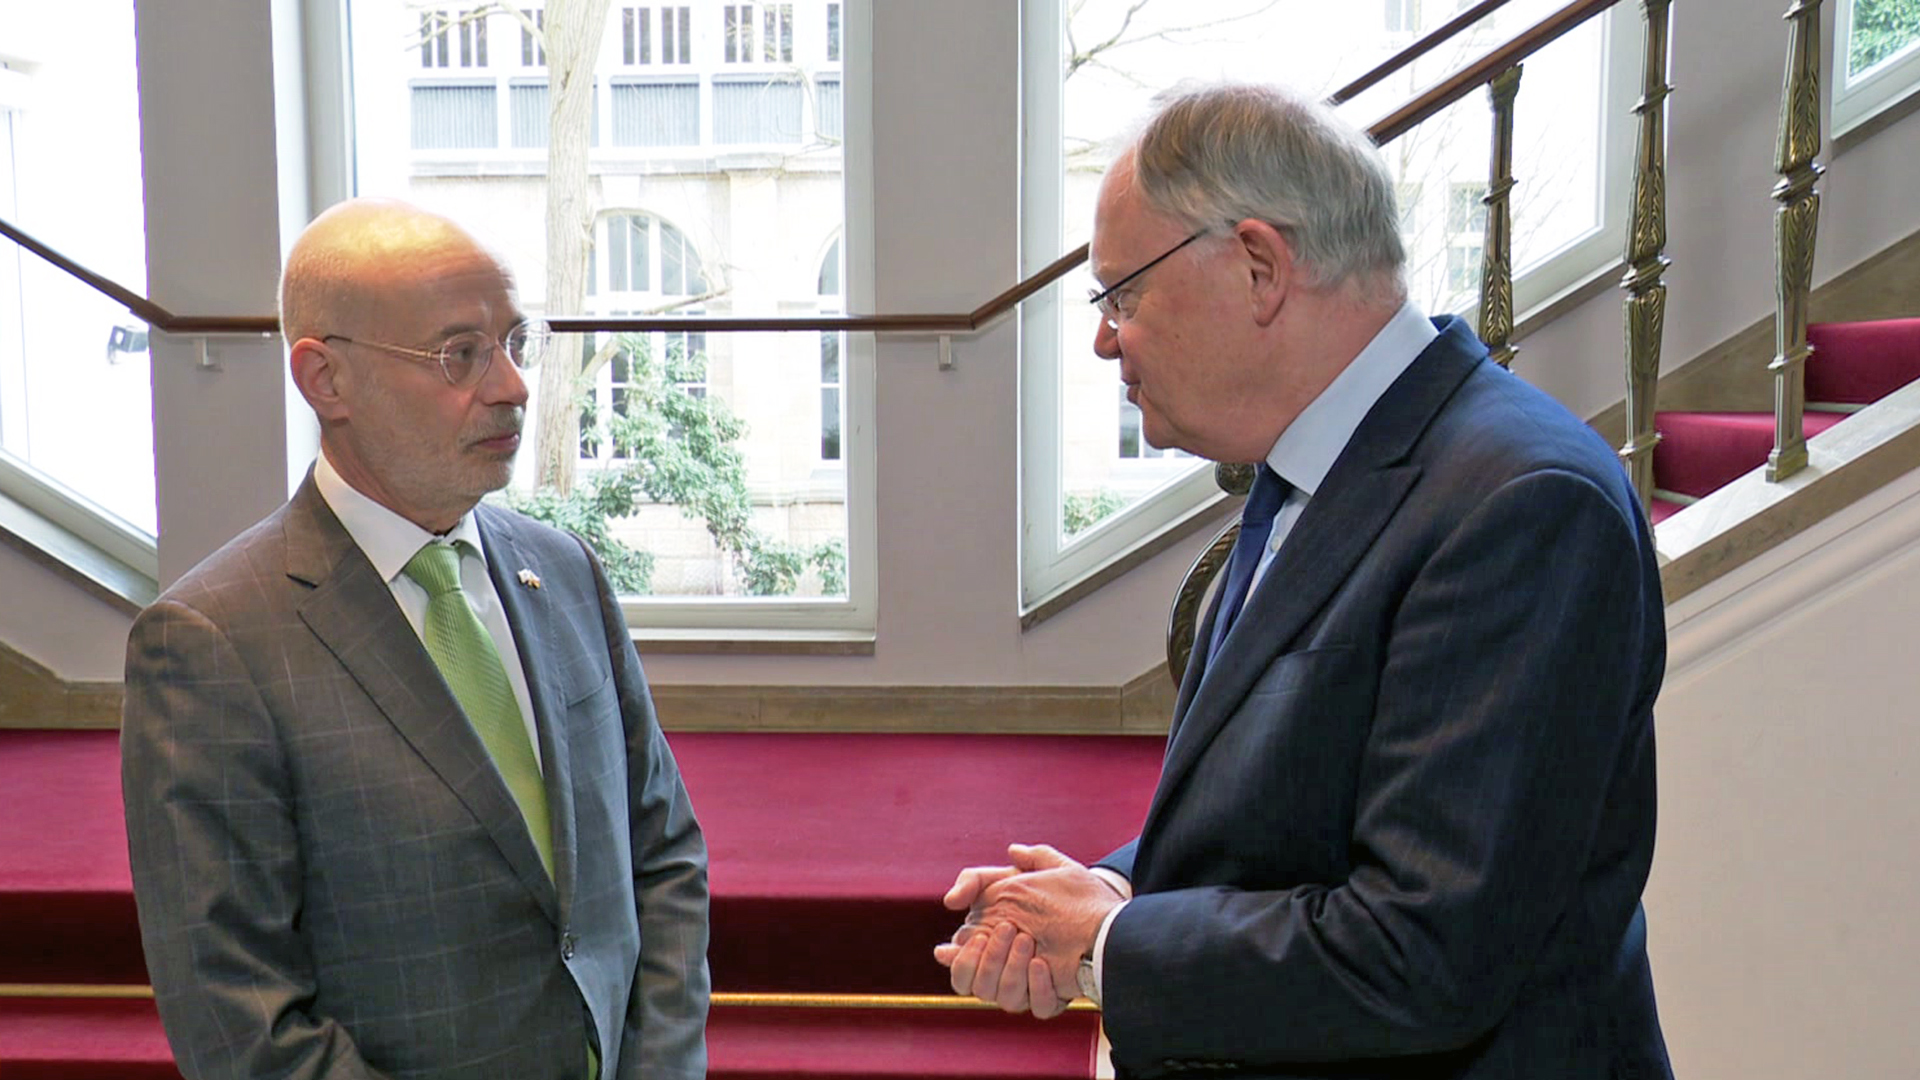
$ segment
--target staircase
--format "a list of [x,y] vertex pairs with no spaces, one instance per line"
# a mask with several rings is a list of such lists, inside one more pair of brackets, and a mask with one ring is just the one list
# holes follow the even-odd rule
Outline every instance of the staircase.
[[[671,739],[709,842],[713,900],[710,960],[716,997],[709,1024],[710,1075],[717,1080],[892,1080],[972,1077],[990,1080],[1066,1080],[1093,1076],[1099,1016],[1079,1009],[1046,1023],[954,999],[930,951],[958,922],[938,901],[960,866],[1003,861],[1007,841],[1050,839],[1074,856],[1096,858],[1136,833],[1158,775],[1163,740],[1156,737],[681,733]],[[0,1056],[4,1080],[178,1080],[146,983],[125,852],[116,733],[109,731],[0,731]]]
[[[1805,432],[1809,440],[1835,427],[1859,410],[1920,379],[1920,318],[1810,324],[1807,335],[1814,352],[1805,365]],[[1772,412],[1696,411],[1658,412],[1655,425],[1663,437],[1653,453],[1655,489],[1650,513],[1656,524],[1766,463],[1774,444],[1775,422]]]

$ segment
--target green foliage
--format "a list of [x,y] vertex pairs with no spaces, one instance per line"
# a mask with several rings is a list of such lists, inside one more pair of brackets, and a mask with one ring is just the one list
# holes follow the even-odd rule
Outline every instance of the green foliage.
[[1067,536],[1072,537],[1084,532],[1121,509],[1127,504],[1127,500],[1118,493],[1107,488],[1092,493],[1075,493],[1067,495],[1063,503],[1062,514],[1064,529]]
[[633,491],[630,485],[604,483],[600,477],[583,478],[566,497],[559,496],[552,488],[543,488],[526,495],[510,491],[506,497],[509,505],[530,517],[581,536],[599,557],[615,590],[620,594],[650,593],[654,556],[612,537],[608,523],[634,512]]
[[1851,35],[1848,44],[1848,69],[1851,74],[1858,75],[1920,38],[1920,0],[1854,0]]
[[[705,383],[706,357],[674,344],[658,359],[644,335],[623,335],[619,341],[627,359],[621,413],[608,418],[607,429],[622,463],[581,481],[565,499],[543,490],[511,500],[519,510],[579,533],[600,555],[621,592],[649,592],[653,557],[610,536],[607,523],[632,514],[643,503],[672,504],[690,519],[703,521],[719,549],[732,554],[744,591],[756,596],[791,595],[809,565],[817,569],[826,595],[845,592],[845,549],[838,539],[809,547],[768,537],[752,526],[744,458],[737,445],[747,428],[721,399],[687,392],[684,385]],[[613,573],[616,561],[634,575],[624,580]],[[590,415],[583,418],[583,429],[593,423]]]

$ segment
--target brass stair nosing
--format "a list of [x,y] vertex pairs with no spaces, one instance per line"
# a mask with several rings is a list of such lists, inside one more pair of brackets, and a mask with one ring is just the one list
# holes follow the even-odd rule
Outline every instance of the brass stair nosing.
[[[808,993],[743,992],[715,992],[710,996],[713,1007],[781,1008],[904,1009],[991,1009],[996,1007],[987,1002],[951,995]],[[0,984],[0,999],[151,999],[154,995],[151,986],[126,984]],[[1072,1011],[1093,1011],[1096,1007],[1089,1001],[1080,998],[1067,1007]]]

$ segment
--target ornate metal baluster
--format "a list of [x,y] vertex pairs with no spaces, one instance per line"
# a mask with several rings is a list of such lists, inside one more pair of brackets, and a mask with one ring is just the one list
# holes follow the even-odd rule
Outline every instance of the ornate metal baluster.
[[1777,281],[1776,355],[1769,368],[1775,376],[1776,438],[1766,469],[1766,480],[1778,482],[1807,465],[1808,455],[1804,430],[1804,364],[1810,353],[1806,333],[1819,205],[1816,184],[1824,169],[1815,160],[1822,141],[1819,86],[1821,0],[1794,0],[1785,17],[1791,22],[1775,170],[1782,176],[1771,194],[1780,205],[1774,214]]
[[1667,81],[1668,37],[1671,0],[1642,0],[1644,28],[1643,92],[1634,110],[1639,120],[1630,226],[1625,253],[1628,269],[1620,284],[1628,294],[1623,306],[1627,333],[1626,404],[1628,439],[1619,452],[1644,509],[1649,508],[1653,487],[1653,450],[1661,438],[1655,427],[1655,399],[1660,368],[1666,289],[1661,276],[1670,263],[1666,255],[1665,101],[1672,89]]
[[1514,106],[1523,67],[1518,65],[1497,76],[1488,85],[1493,123],[1489,192],[1481,200],[1488,209],[1481,269],[1479,335],[1489,347],[1492,359],[1504,367],[1510,367],[1517,350],[1511,344],[1513,326],[1511,192],[1515,184],[1512,167],[1513,151]]
[[[1196,641],[1197,625],[1203,603],[1215,579],[1225,565],[1238,535],[1239,521],[1237,516],[1220,529],[1186,572],[1171,609],[1166,637],[1166,660],[1173,683],[1177,686],[1182,682]],[[1245,496],[1251,488],[1257,466],[1240,463],[1215,463],[1215,479],[1219,487],[1229,495]]]

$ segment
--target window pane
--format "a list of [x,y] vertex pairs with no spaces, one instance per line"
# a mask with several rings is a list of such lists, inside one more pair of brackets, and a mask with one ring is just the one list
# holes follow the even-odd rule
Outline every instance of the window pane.
[[1849,80],[1855,80],[1886,61],[1906,51],[1920,41],[1920,4],[1912,0],[1852,0],[1851,21],[1847,51],[1847,72]]
[[[1186,79],[1243,78],[1247,72],[1282,70],[1293,85],[1325,96],[1456,13],[1460,5],[1394,0],[1381,4],[1308,5],[1216,0],[1142,6],[1130,0],[1062,1],[1057,7],[1070,26],[1062,38],[1061,228],[1054,251],[1064,252],[1089,238],[1098,180],[1127,127],[1150,111],[1152,93]],[[1526,66],[1516,139],[1515,266],[1522,271],[1599,227],[1600,93],[1605,81],[1603,30],[1598,20],[1549,47]],[[1409,284],[1414,299],[1435,315],[1471,301],[1457,284],[1477,285],[1477,259],[1487,211],[1478,201],[1487,183],[1490,122],[1484,94],[1476,94],[1383,150],[1403,197],[1430,190],[1446,197],[1412,198],[1400,210],[1410,243]],[[1190,456],[1160,453],[1144,441],[1137,408],[1114,406],[1115,365],[1092,356],[1095,312],[1079,300],[1096,282],[1084,270],[1070,276],[1056,294],[1060,320],[1058,471],[1063,497],[1089,499],[1104,492],[1125,506],[1165,489],[1198,465]],[[1342,108],[1349,121],[1369,124],[1559,6],[1559,0],[1515,0],[1473,29]]]
[[716,81],[713,86],[715,142],[723,144],[796,143],[801,139],[802,88],[798,82],[785,79],[770,79],[763,81]]
[[419,85],[412,89],[412,147],[424,150],[490,148],[497,144],[496,86],[490,85]]
[[628,83],[613,85],[613,145],[628,147],[655,147],[690,146],[699,144],[699,85],[693,82],[653,83]]
[[548,112],[549,107],[547,85],[543,82],[535,84],[514,84],[510,90],[511,112],[512,146],[521,149],[544,149],[547,144]]
[[[139,293],[146,293],[143,198],[134,39],[134,7],[130,0],[87,0],[52,7],[25,4],[0,6],[0,36],[8,59],[0,64],[0,213],[63,254]],[[64,518],[40,500],[47,492],[62,507],[81,506],[80,523],[99,510],[150,542],[156,530],[147,330],[115,303],[10,242],[0,239],[0,469],[7,491],[45,513]]]
[[[840,131],[840,62],[828,58],[823,0],[785,4],[615,4],[604,12],[590,113],[607,123],[581,175],[549,176],[547,123],[569,59],[546,47],[542,70],[530,70],[527,47],[480,50],[478,32],[463,64],[458,8],[424,33],[451,42],[444,64],[423,62],[421,13],[411,0],[350,0],[358,192],[404,198],[455,217],[512,260],[523,308],[545,314],[766,316],[841,309],[839,295],[821,296],[821,255],[841,232],[844,197],[838,141],[806,141],[814,131]],[[529,409],[529,434],[507,502],[541,496],[604,524],[593,539],[624,593],[660,597],[847,596],[845,469],[822,467],[828,453],[846,455],[844,361],[827,377],[820,334],[651,333],[593,335],[553,351]],[[577,275],[552,274],[545,222],[549,198],[583,208]],[[779,161],[745,185],[732,146],[779,152]],[[499,10],[489,33],[518,32],[519,18]],[[768,50],[782,61],[777,76],[760,67]],[[551,30],[559,12],[528,6]],[[603,506],[631,506],[606,520]]]

